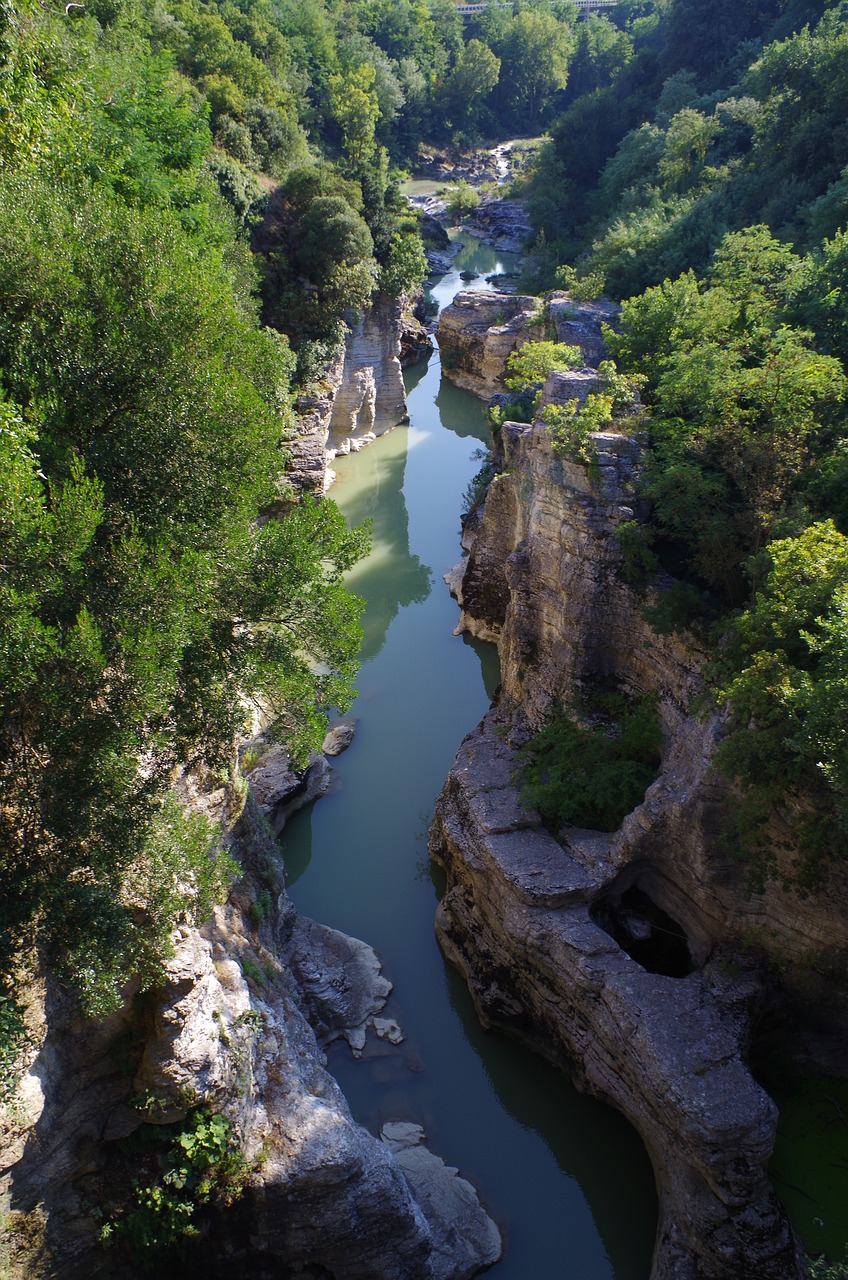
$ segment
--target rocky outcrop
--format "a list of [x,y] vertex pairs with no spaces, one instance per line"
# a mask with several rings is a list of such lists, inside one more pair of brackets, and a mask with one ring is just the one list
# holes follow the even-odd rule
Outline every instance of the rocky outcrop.
[[502,389],[509,354],[537,335],[531,322],[540,317],[541,303],[539,299],[523,295],[467,290],[457,293],[452,303],[440,313],[436,335],[441,355],[443,375],[457,385],[487,399]]
[[470,214],[466,224],[469,232],[484,239],[496,247],[509,252],[521,252],[534,232],[525,209],[519,201],[503,199],[484,199]]
[[[654,1165],[662,1208],[652,1280],[787,1280],[805,1274],[796,1242],[766,1174],[776,1127],[776,1109],[750,1073],[749,1061],[758,1061],[765,1026],[772,1035],[789,1015],[805,1025],[805,1052],[824,1061],[848,1026],[845,982],[833,980],[848,958],[848,877],[835,870],[827,897],[800,897],[778,877],[754,893],[734,852],[721,838],[733,792],[710,765],[723,717],[696,712],[705,694],[700,670],[705,656],[693,636],[656,634],[643,617],[644,600],[622,579],[621,525],[641,515],[635,484],[642,452],[638,432],[595,434],[592,465],[572,462],[554,450],[541,422],[504,424],[484,506],[465,523],[466,560],[450,577],[462,608],[459,628],[498,642],[503,680],[496,709],[465,741],[439,799],[431,833],[431,855],[447,869],[447,888],[436,926],[445,952],[466,976],[482,1018],[522,1036],[572,1073],[578,1084],[621,1109],[640,1131]],[[654,694],[665,736],[662,768],[642,803],[610,835],[567,828],[550,835],[517,799],[514,748],[562,700],[599,677],[634,695]],[[588,360],[602,359],[602,314],[551,307],[559,340],[578,342]],[[581,399],[597,382],[589,368],[549,378],[542,400]],[[825,1011],[832,1039],[816,1023],[816,1009]],[[486,344],[476,346],[479,376]]]
[[327,792],[332,784],[332,770],[323,753],[314,753],[307,767],[302,770],[293,769],[288,754],[281,745],[270,745],[263,743],[259,749],[260,753],[255,762],[244,766],[254,796],[273,830],[279,835],[291,815]]
[[758,992],[754,975],[730,977],[718,961],[682,978],[651,972],[635,961],[597,922],[597,902],[619,873],[609,839],[577,830],[566,840],[550,837],[520,805],[513,782],[516,761],[495,715],[491,715],[465,740],[438,803],[430,837],[431,856],[447,870],[447,890],[438,911],[437,929],[444,951],[467,979],[482,1020],[518,1034],[572,1075],[578,1085],[622,1110],[644,1138],[655,1169],[661,1210],[652,1280],[786,1280],[804,1275],[795,1239],[768,1180],[766,1167],[774,1142],[776,1107],[752,1078],[741,1056]]
[[433,347],[425,326],[417,297],[392,298],[376,294],[370,308],[360,315],[351,317],[344,344],[326,366],[321,378],[300,394],[295,404],[297,428],[293,437],[286,441],[288,479],[298,492],[323,493],[334,478],[328,467],[334,457],[360,447],[406,419],[406,400],[401,367],[424,357]]
[[586,364],[595,367],[609,356],[603,337],[603,326],[607,325],[614,328],[621,308],[615,304],[602,299],[590,302],[573,300],[565,291],[556,291],[546,296],[546,303],[548,315],[555,332],[556,341],[580,347]]
[[[284,892],[279,855],[255,801],[249,797],[234,834],[244,873],[227,903],[201,931],[185,925],[174,935],[174,949],[157,989],[100,1024],[83,1023],[76,1017],[72,997],[51,980],[42,983],[42,1019],[24,1083],[12,1110],[6,1109],[2,1190],[8,1210],[7,1273],[12,1280],[78,1280],[93,1273],[131,1280],[139,1273],[115,1250],[105,1254],[97,1243],[98,1221],[92,1211],[118,1203],[133,1172],[114,1142],[147,1123],[169,1123],[201,1103],[227,1116],[250,1173],[237,1204],[210,1210],[180,1272],[232,1279],[268,1274],[326,1280],[466,1280],[501,1251],[498,1233],[464,1183],[434,1157],[419,1156],[428,1171],[406,1174],[399,1154],[412,1141],[381,1141],[356,1124],[338,1087],[325,1068],[321,1046],[339,1035],[361,1048],[369,1025],[392,1041],[399,1039],[396,1023],[378,1016],[391,989],[370,946],[298,916]],[[207,812],[228,803],[224,792],[203,795]]]
[[333,403],[329,426],[328,449],[335,450],[347,438],[361,437],[373,432],[376,436],[406,418],[406,402],[399,356],[402,306],[400,300],[378,295],[369,309],[355,320],[346,341],[345,358],[341,383]]
[[323,493],[327,486],[327,442],[334,401],[342,381],[345,358],[345,348],[340,348],[328,363],[320,378],[299,394],[295,402],[295,431],[285,442],[287,478],[297,493]]

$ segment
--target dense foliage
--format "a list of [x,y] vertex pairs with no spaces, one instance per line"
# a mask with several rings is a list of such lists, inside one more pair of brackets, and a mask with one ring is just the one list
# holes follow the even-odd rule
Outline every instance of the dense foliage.
[[[695,623],[714,644],[713,690],[728,708],[729,732],[716,763],[742,787],[729,821],[728,842],[748,855],[760,877],[773,873],[778,842],[784,844],[794,884],[809,890],[826,882],[828,859],[846,855],[848,760],[844,737],[846,631],[844,545],[848,529],[848,432],[846,428],[846,227],[848,11],[843,3],[800,4],[790,0],[645,0],[579,26],[563,113],[554,121],[529,183],[529,203],[538,231],[532,283],[544,287],[565,284],[576,297],[610,296],[625,299],[617,332],[607,335],[615,362],[606,377],[638,387],[649,446],[640,488],[649,516],[622,525],[623,575],[636,586],[652,581],[658,568],[672,571],[678,584],[646,604],[646,616],[660,629]],[[544,412],[555,443],[571,456],[591,461],[590,429],[605,425],[603,396],[595,396],[590,415],[553,405]]]
[[582,40],[585,69],[570,83],[583,89],[554,123],[530,191],[533,215],[544,236],[539,255],[540,272],[552,282],[556,265],[574,261],[579,276],[599,277],[613,296],[626,297],[690,268],[702,273],[725,234],[762,222],[779,238],[806,250],[843,227],[848,149],[844,128],[848,28],[843,4],[803,5],[781,0],[760,0],[730,5],[724,0],[673,0],[640,6],[639,17],[618,5],[611,18],[591,18]]
[[[169,788],[177,772],[200,763],[229,775],[235,736],[259,704],[299,760],[320,739],[328,710],[350,700],[360,605],[343,589],[342,576],[365,546],[328,501],[295,503],[284,520],[257,520],[261,511],[286,496],[282,444],[290,428],[290,384],[294,363],[285,336],[257,325],[256,276],[249,252],[212,179],[207,105],[155,33],[164,11],[101,11],[79,18],[25,5],[4,7],[0,73],[0,592],[0,958],[4,1006],[16,996],[12,973],[20,951],[36,945],[93,1014],[114,1008],[129,974],[154,982],[175,919],[206,917],[236,871],[207,820],[185,814]],[[208,39],[219,38],[242,73],[270,95],[267,70],[220,25],[197,20]],[[225,54],[191,47],[192,69],[202,80]]]
[[522,750],[519,776],[523,804],[538,810],[546,824],[554,830],[564,823],[606,831],[613,831],[628,813],[641,802],[661,760],[662,734],[653,699],[632,703],[619,693],[596,691],[585,711],[591,723],[584,725],[576,723],[568,709],[560,708]]

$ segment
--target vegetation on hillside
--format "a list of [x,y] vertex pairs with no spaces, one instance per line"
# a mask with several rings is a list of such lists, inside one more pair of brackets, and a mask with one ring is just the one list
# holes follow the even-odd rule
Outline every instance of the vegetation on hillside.
[[[228,774],[234,737],[259,699],[298,759],[318,740],[327,708],[349,699],[359,611],[340,579],[365,546],[328,502],[296,501],[282,480],[294,393],[319,374],[349,315],[380,290],[395,295],[422,280],[424,265],[416,224],[397,189],[421,142],[458,144],[550,129],[527,192],[537,229],[536,282],[590,295],[601,288],[626,301],[603,387],[578,415],[547,415],[564,454],[587,458],[591,427],[612,420],[639,386],[651,442],[643,484],[651,518],[622,532],[632,582],[664,565],[681,579],[678,619],[723,618],[714,689],[731,707],[732,729],[719,763],[746,783],[755,816],[802,787],[816,798],[798,836],[812,850],[843,848],[848,816],[848,753],[843,734],[848,451],[845,412],[848,133],[844,127],[848,13],[841,0],[623,0],[607,13],[579,17],[567,0],[526,0],[462,21],[449,0],[89,0],[81,6],[0,0],[0,782],[0,1001],[15,1029],[13,968],[34,942],[93,1013],[113,1008],[130,973],[152,983],[176,917],[203,915],[234,873],[209,827],[182,814],[169,791],[177,770],[200,762]],[[257,520],[259,512],[289,507],[285,519]]]
[[712,691],[728,707],[730,731],[716,763],[743,787],[729,840],[746,851],[760,876],[773,874],[775,859],[767,822],[779,811],[796,854],[792,882],[807,891],[826,883],[828,860],[848,855],[848,743],[844,731],[847,640],[844,563],[848,531],[845,273],[848,256],[848,137],[844,126],[848,57],[848,9],[843,3],[810,5],[774,0],[729,5],[723,0],[648,0],[581,23],[564,112],[554,121],[527,188],[538,235],[534,256],[537,287],[566,282],[579,297],[605,291],[623,302],[620,324],[608,336],[616,376],[638,381],[649,445],[640,488],[650,515],[621,529],[625,577],[647,583],[659,567],[674,573],[679,585],[646,612],[658,627],[698,624],[714,644]]

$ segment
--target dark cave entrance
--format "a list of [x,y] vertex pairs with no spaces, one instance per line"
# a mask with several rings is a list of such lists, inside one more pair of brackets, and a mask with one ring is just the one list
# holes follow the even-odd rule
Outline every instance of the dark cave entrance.
[[590,908],[590,914],[595,923],[613,938],[623,950],[649,972],[676,978],[685,977],[696,968],[691,956],[687,936],[682,926],[652,900],[644,890],[635,885],[622,893],[599,898]]

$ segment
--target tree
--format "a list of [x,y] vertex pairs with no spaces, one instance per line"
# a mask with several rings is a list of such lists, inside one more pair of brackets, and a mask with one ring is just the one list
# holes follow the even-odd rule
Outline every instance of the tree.
[[515,15],[496,49],[501,59],[503,80],[507,98],[516,113],[532,127],[536,125],[556,92],[564,88],[568,77],[568,64],[572,46],[572,40],[569,28],[545,11],[527,9]]
[[628,369],[649,374],[647,398],[652,402],[651,451],[643,485],[653,502],[653,520],[663,535],[685,550],[689,568],[733,603],[741,604],[746,590],[742,564],[768,541],[801,485],[831,409],[844,397],[847,382],[839,362],[812,349],[809,333],[785,324],[785,309],[800,268],[799,260],[760,226],[725,238],[707,281],[699,284],[691,273],[652,290],[624,305],[621,336],[609,334],[610,347]]
[[0,411],[0,591],[4,620],[0,659],[0,767],[4,803],[0,812],[0,941],[5,965],[21,942],[42,944],[54,967],[81,990],[89,1013],[112,1008],[129,973],[152,981],[176,913],[203,914],[233,869],[215,850],[210,826],[183,818],[167,794],[174,769],[199,763],[226,769],[252,701],[273,712],[297,760],[320,739],[328,708],[349,701],[360,605],[343,589],[342,576],[364,548],[330,502],[303,503],[283,521],[256,522],[256,514],[274,498],[287,415],[292,358],[279,335],[257,329],[224,259],[230,247],[193,238],[167,210],[128,207],[103,188],[64,188],[29,175],[0,181],[1,380],[13,398]]
[[354,171],[370,157],[375,147],[375,130],[379,116],[379,106],[375,88],[376,70],[370,63],[361,63],[343,74],[330,76],[330,102],[333,115],[341,127],[345,156]]
[[729,645],[719,666],[720,696],[731,709],[730,733],[720,748],[716,761],[724,771],[744,782],[748,790],[747,813],[752,851],[769,870],[769,850],[763,843],[763,828],[771,812],[794,790],[804,789],[815,805],[792,820],[802,855],[798,873],[801,885],[809,888],[822,880],[827,860],[848,853],[848,542],[829,521],[813,525],[797,537],[775,541],[768,549],[768,570],[750,608],[731,623]]
[[511,375],[506,384],[510,390],[518,391],[544,382],[550,372],[576,367],[583,363],[583,357],[579,347],[548,341],[526,342],[522,347],[512,352],[508,358],[507,365]]
[[471,130],[475,128],[484,99],[498,83],[502,63],[489,48],[477,39],[472,38],[464,48],[446,83],[449,117],[455,125],[463,123]]

